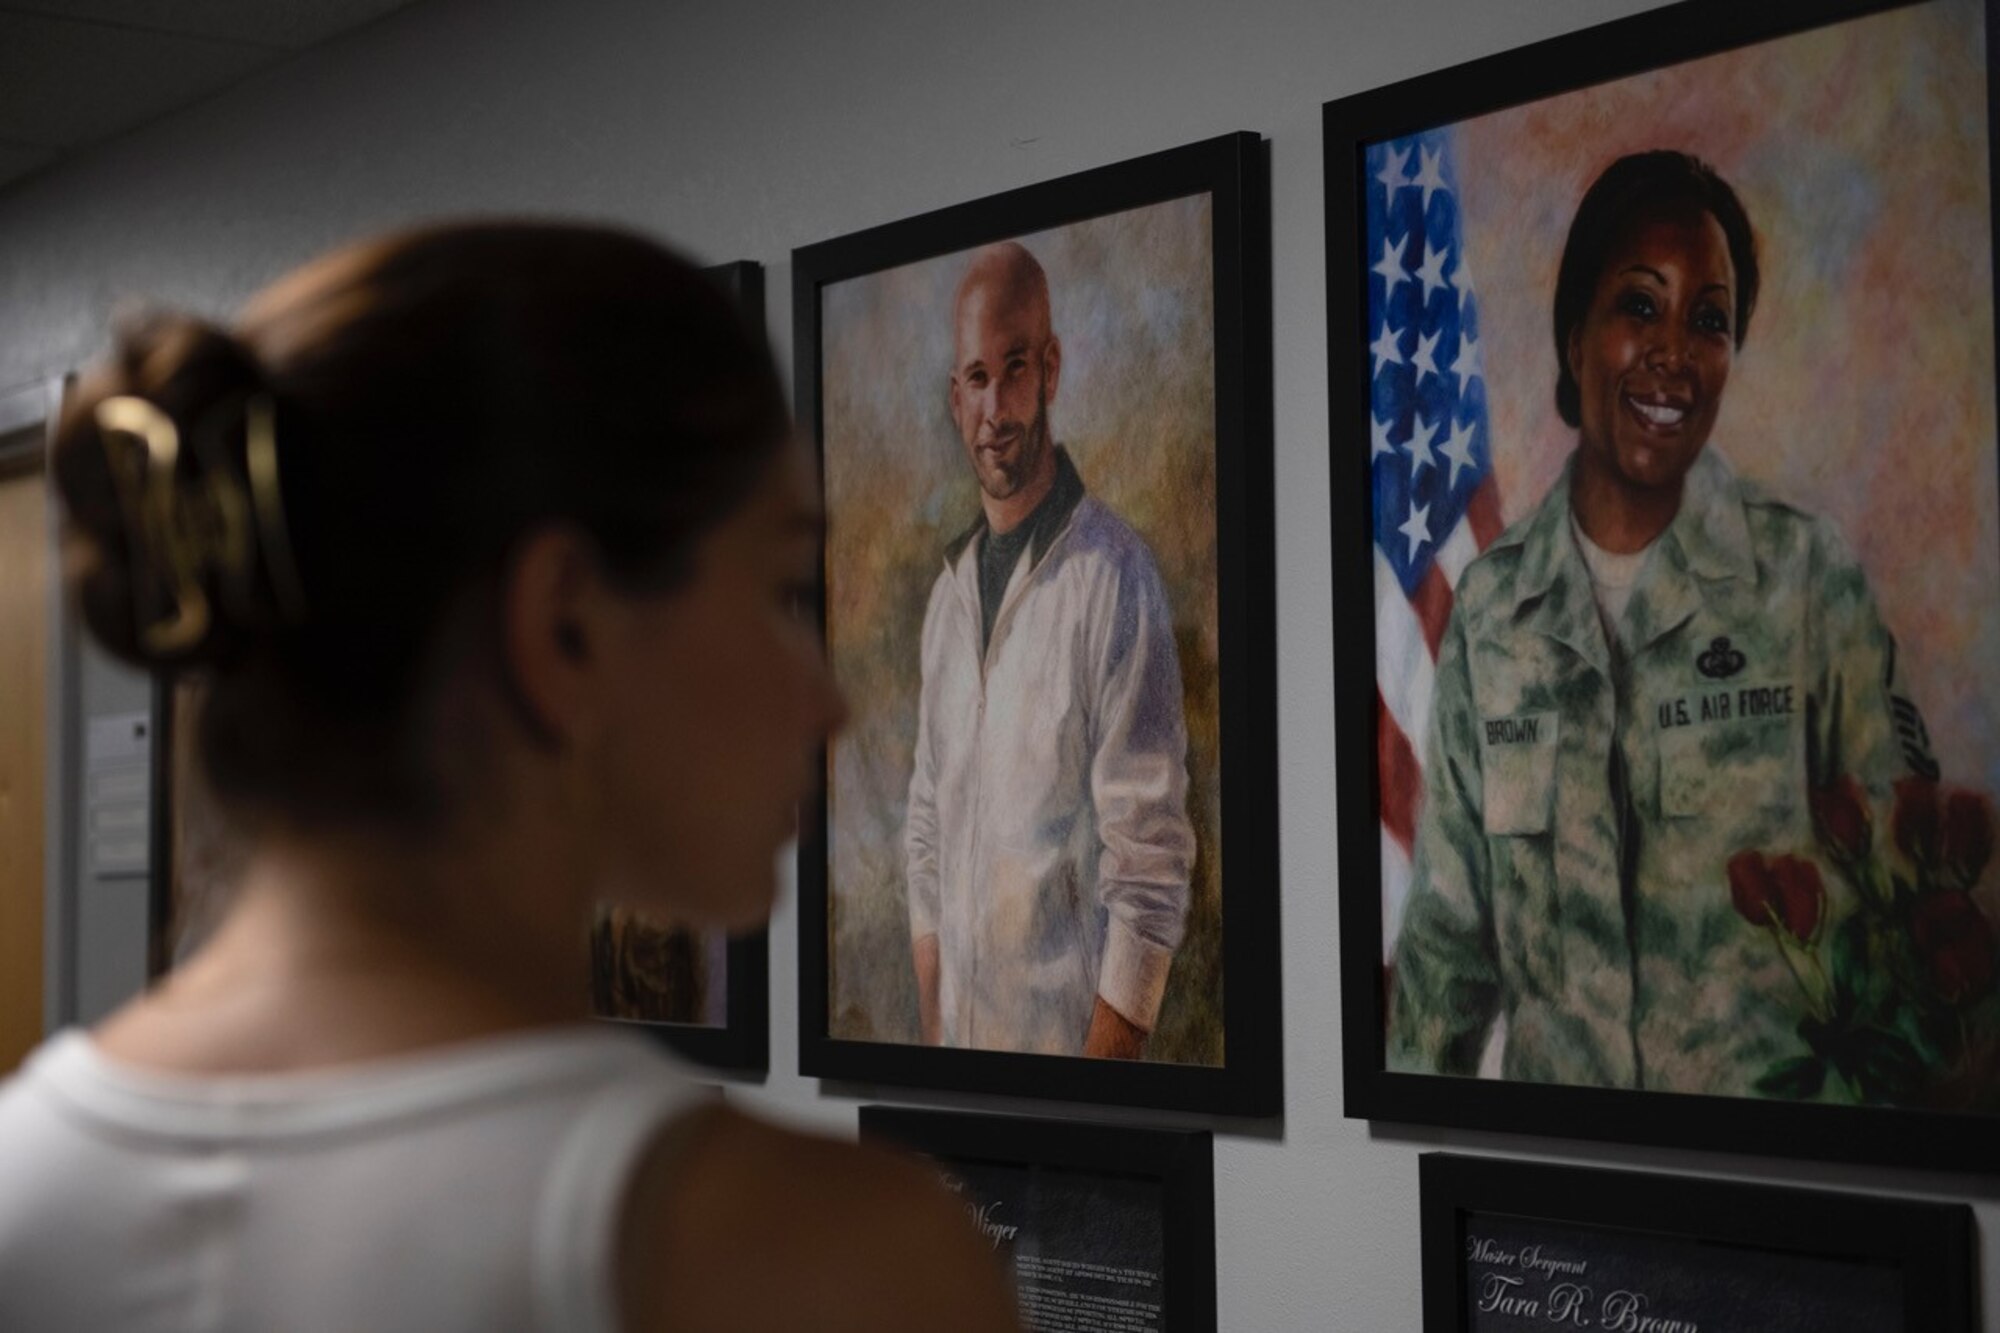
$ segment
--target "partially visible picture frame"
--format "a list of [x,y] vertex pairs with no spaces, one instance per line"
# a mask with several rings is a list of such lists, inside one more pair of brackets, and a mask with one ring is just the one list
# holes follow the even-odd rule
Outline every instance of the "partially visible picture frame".
[[639,917],[600,910],[592,935],[593,1013],[597,1019],[640,1027],[678,1053],[704,1066],[736,1073],[764,1073],[768,1068],[768,944],[765,930],[731,938],[719,932],[655,926]]
[[[657,925],[623,909],[601,908],[592,928],[592,1002],[597,1018],[641,1027],[676,1052],[704,1066],[745,1076],[767,1072],[769,1043],[768,933],[764,928],[731,937],[719,931]],[[731,296],[747,324],[762,338],[766,332],[764,267],[754,261],[733,261],[706,270]]]
[[[2000,871],[1991,854],[2000,781],[2000,455],[1995,424],[1994,7],[1983,0],[1689,1],[1325,104],[1324,115],[1345,1111],[1351,1117],[1986,1172],[2000,1169]],[[1905,227],[1898,208],[1921,198],[1925,225]]]
[[818,444],[827,524],[818,613],[853,716],[826,750],[823,799],[807,806],[800,838],[800,1070],[824,1078],[1249,1115],[1280,1110],[1268,202],[1264,142],[1241,132],[1023,188],[802,248],[793,257],[797,418]]
[[1424,1333],[1503,1333],[1551,1328],[1690,1330],[1755,1329],[1762,1333],[1972,1333],[1977,1328],[1972,1210],[1966,1205],[1437,1153],[1419,1158]]
[[[737,936],[654,924],[618,909],[602,909],[592,929],[591,1003],[596,1017],[642,1028],[674,1051],[699,1064],[735,1074],[759,1075],[769,1068],[768,934],[763,929]],[[147,949],[148,980],[156,982],[199,945],[219,918],[241,868],[244,848],[202,783],[193,748],[202,688],[198,680],[156,675],[151,702],[154,738],[151,792]],[[760,337],[765,329],[763,268],[753,261],[737,261],[707,268]]]
[[1005,1264],[1015,1284],[1023,1327],[1029,1331],[1112,1326],[1130,1333],[1212,1333],[1216,1328],[1212,1137],[1208,1131],[1176,1131],[1031,1118],[939,1112],[873,1105],[860,1108],[861,1137],[922,1154]]

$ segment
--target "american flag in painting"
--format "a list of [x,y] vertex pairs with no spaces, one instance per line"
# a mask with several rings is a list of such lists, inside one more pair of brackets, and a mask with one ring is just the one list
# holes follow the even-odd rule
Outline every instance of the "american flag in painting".
[[1367,238],[1373,522],[1385,959],[1391,957],[1411,874],[1411,855],[1423,789],[1422,769],[1438,648],[1450,617],[1455,585],[1467,565],[1501,530],[1499,499],[1492,473],[1477,311],[1450,168],[1448,131],[1432,131],[1371,146],[1367,153]]

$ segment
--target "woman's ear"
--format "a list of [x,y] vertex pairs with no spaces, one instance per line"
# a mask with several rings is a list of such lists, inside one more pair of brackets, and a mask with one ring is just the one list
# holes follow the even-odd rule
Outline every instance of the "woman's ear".
[[502,675],[532,733],[558,749],[572,743],[586,723],[598,694],[596,674],[602,664],[606,594],[595,546],[586,535],[571,527],[547,527],[530,534],[508,562],[500,592]]

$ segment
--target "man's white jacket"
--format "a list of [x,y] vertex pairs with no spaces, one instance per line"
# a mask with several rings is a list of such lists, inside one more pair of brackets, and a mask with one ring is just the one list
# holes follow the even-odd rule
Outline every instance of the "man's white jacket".
[[904,835],[912,938],[939,937],[941,1036],[946,1045],[1061,1054],[1080,1053],[1097,996],[1139,1027],[1152,1029],[1184,926],[1195,847],[1187,812],[1186,733],[1180,675],[1169,607],[1152,555],[1135,532],[1094,498],[1083,495],[1051,537],[1025,550],[1006,588],[983,656],[978,566],[983,524],[949,553],[928,602],[922,635],[919,727]]

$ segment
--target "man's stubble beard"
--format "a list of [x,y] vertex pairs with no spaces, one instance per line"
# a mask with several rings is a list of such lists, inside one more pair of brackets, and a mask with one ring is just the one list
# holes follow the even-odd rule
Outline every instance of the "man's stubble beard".
[[1050,447],[1047,399],[1038,392],[1038,407],[1034,417],[1024,430],[1016,468],[995,467],[992,478],[978,467],[974,467],[975,477],[984,493],[994,500],[1005,500],[1019,492],[1029,479],[1037,474]]

